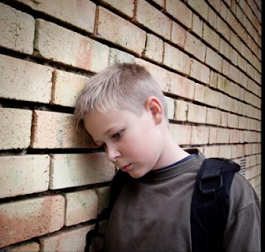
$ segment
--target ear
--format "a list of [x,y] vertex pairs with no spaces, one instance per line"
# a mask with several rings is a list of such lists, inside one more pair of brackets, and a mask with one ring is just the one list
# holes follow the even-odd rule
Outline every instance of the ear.
[[160,101],[157,97],[153,96],[149,96],[151,97],[148,97],[145,103],[145,109],[150,112],[156,124],[160,124],[162,121],[164,117],[164,110],[162,105]]

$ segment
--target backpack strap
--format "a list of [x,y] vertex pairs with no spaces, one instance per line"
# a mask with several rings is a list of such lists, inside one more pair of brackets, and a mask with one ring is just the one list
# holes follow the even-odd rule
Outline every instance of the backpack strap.
[[204,160],[200,169],[197,175],[191,205],[191,224],[192,246],[192,252],[220,252],[224,251],[223,246],[224,231],[225,229],[227,219],[229,203],[229,193],[234,174],[240,170],[240,166],[231,160],[219,158],[209,158]]

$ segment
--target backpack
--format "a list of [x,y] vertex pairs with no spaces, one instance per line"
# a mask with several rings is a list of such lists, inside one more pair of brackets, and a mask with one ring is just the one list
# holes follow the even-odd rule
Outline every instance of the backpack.
[[[197,175],[191,203],[191,224],[192,246],[192,252],[220,252],[224,251],[223,246],[223,240],[228,212],[229,202],[229,193],[234,174],[240,170],[240,166],[231,160],[222,158],[206,158],[203,162],[201,167]],[[109,207],[103,211],[99,217],[99,220],[107,219],[110,215],[111,211],[122,188],[128,181],[132,179],[128,173],[119,170],[115,175],[112,181],[110,192]],[[92,238],[98,231],[92,230],[87,233],[86,240],[87,240],[85,252],[89,251],[89,248],[92,241]]]

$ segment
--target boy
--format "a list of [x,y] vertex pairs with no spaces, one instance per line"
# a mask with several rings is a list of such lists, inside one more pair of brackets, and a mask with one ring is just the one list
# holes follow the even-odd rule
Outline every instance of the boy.
[[[135,251],[178,251],[183,252],[192,251],[190,224],[190,211],[191,201],[196,175],[205,157],[197,149],[184,150],[174,141],[170,133],[167,115],[167,105],[161,89],[158,84],[144,67],[134,64],[124,63],[111,66],[92,77],[77,100],[75,112],[76,125],[83,127],[97,146],[104,148],[109,160],[122,171],[128,173],[132,178],[123,187],[117,199],[108,222],[104,243],[103,251]],[[260,244],[260,204],[256,194],[248,182],[240,174],[235,174],[230,194],[228,219],[225,231],[224,244],[225,251],[237,251],[248,252],[261,251]]]

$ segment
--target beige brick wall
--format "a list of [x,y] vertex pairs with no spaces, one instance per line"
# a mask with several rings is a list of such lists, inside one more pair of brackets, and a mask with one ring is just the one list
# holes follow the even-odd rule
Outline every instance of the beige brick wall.
[[[110,184],[116,170],[103,153],[90,144],[85,134],[74,130],[73,115],[76,98],[92,75],[117,62],[134,62],[146,67],[158,82],[167,97],[170,129],[175,140],[184,148],[197,147],[208,157],[227,157],[239,162],[245,159],[246,167],[245,175],[260,197],[261,195],[261,56],[262,49],[261,38],[261,0],[247,0],[237,1],[223,0],[217,1],[195,0],[129,0],[125,1],[107,0],[41,0],[37,1],[19,0],[6,1],[0,0],[0,224],[0,248],[9,251],[84,251],[86,233],[98,223],[98,216],[108,204]],[[105,224],[103,220],[98,226],[104,231]]]

